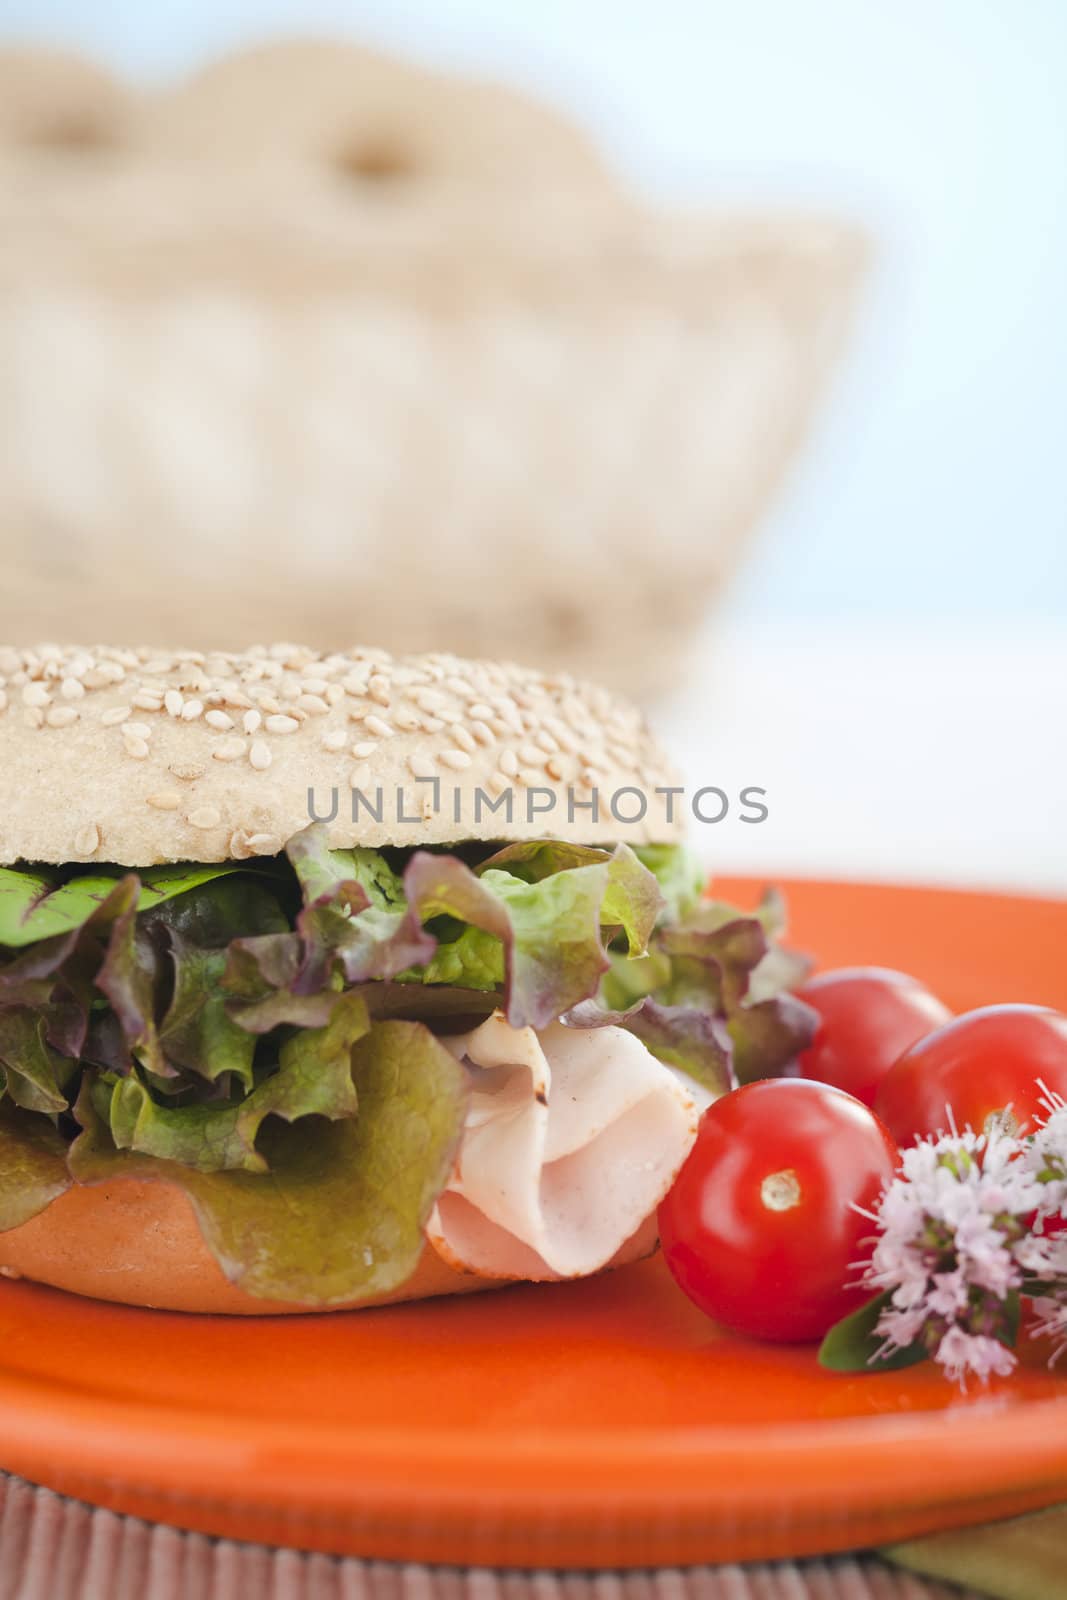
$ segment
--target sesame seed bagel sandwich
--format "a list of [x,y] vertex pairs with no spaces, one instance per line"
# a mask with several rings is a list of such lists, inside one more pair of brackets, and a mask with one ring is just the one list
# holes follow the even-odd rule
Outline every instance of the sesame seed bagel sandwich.
[[808,1041],[808,1014],[786,991],[796,969],[775,945],[775,902],[748,916],[701,897],[701,876],[683,842],[679,785],[637,712],[593,687],[512,666],[436,655],[395,659],[371,649],[324,656],[289,645],[228,654],[47,647],[0,651],[0,1272],[109,1300],[189,1311],[250,1313],[348,1308],[515,1281],[579,1278],[653,1248],[656,1210],[692,1145],[701,1108],[735,1080],[778,1067]]

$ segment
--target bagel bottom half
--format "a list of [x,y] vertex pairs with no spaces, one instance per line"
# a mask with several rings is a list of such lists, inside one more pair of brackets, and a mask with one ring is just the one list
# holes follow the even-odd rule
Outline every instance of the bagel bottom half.
[[[187,1312],[246,1315],[293,1314],[357,1309],[506,1286],[518,1280],[484,1277],[454,1268],[427,1244],[412,1276],[394,1291],[346,1305],[320,1306],[269,1300],[250,1295],[228,1281],[207,1247],[187,1196],[175,1185],[122,1178],[97,1185],[72,1187],[22,1226],[0,1234],[0,1275],[27,1279],[91,1298],[145,1308]],[[624,1244],[610,1265],[622,1265],[652,1252],[656,1242],[653,1217]]]

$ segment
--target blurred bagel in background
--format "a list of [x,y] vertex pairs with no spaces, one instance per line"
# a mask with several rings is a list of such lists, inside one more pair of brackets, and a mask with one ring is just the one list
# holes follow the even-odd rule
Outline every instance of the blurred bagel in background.
[[56,48],[10,45],[0,47],[0,152],[16,151],[73,155],[111,147],[126,138],[132,121],[135,98],[107,69],[74,52]]
[[0,631],[14,642],[133,633],[156,645],[241,645],[269,633],[342,649],[360,635],[396,653],[426,647],[569,668],[648,699],[678,681],[689,644],[797,451],[842,344],[868,249],[851,223],[812,215],[679,212],[640,204],[617,185],[587,137],[556,112],[508,89],[426,71],[351,45],[291,43],[243,51],[160,90],[127,91],[91,66],[40,52],[0,52],[0,86],[23,75],[22,110],[0,119],[0,236]]
[[354,44],[307,40],[264,44],[215,61],[153,98],[140,131],[140,144],[159,156],[251,163],[299,162],[366,184],[451,182],[609,189],[614,185],[593,143],[574,125],[547,106],[501,85],[432,72]]

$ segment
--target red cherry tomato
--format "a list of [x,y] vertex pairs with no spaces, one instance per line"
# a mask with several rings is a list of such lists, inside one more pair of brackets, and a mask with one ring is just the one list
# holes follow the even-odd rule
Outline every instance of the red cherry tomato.
[[910,1144],[916,1137],[948,1132],[951,1112],[957,1128],[984,1132],[992,1119],[1001,1119],[1010,1131],[1029,1132],[1041,1115],[1039,1079],[1052,1091],[1067,1097],[1067,1017],[1049,1008],[1031,1005],[1009,1004],[986,1007],[960,1016],[907,1049],[883,1081],[876,1100],[877,1111],[901,1145]]
[[819,1013],[820,1023],[812,1045],[799,1056],[799,1075],[837,1086],[872,1107],[882,1078],[905,1049],[952,1018],[952,1012],[917,979],[890,969],[876,967],[841,968],[817,975],[799,990],[799,996]]
[[895,1173],[899,1153],[873,1111],[840,1090],[804,1079],[760,1081],[726,1095],[705,1112],[692,1153],[659,1211],[660,1234],[667,1263],[679,1286],[708,1315],[743,1333],[769,1340],[800,1341],[819,1339],[842,1316],[862,1305],[854,1264],[870,1255],[873,1224],[853,1207],[872,1208]]

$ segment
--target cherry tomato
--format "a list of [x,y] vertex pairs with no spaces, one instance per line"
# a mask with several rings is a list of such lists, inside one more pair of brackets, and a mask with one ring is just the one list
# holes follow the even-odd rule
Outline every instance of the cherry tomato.
[[910,1144],[916,1137],[949,1132],[950,1109],[957,1128],[982,1132],[997,1118],[1012,1132],[1031,1132],[1041,1114],[1039,1079],[1051,1090],[1067,1097],[1067,1017],[1049,1008],[1020,1004],[1006,1004],[982,1008],[960,1016],[907,1049],[883,1081],[876,1100],[877,1111],[901,1145]]
[[853,1208],[871,1209],[895,1174],[899,1154],[874,1112],[839,1089],[802,1079],[762,1080],[730,1093],[713,1104],[703,1116],[693,1150],[659,1211],[660,1234],[667,1263],[679,1286],[707,1314],[741,1332],[763,1339],[798,1342],[820,1338],[838,1319],[862,1304],[855,1266],[871,1253],[872,1222]]
[[929,989],[907,974],[880,967],[841,968],[817,975],[799,990],[799,997],[818,1012],[821,1020],[812,1045],[799,1056],[799,1075],[837,1086],[873,1107],[880,1083],[900,1054],[917,1040],[950,1020],[952,1013]]

